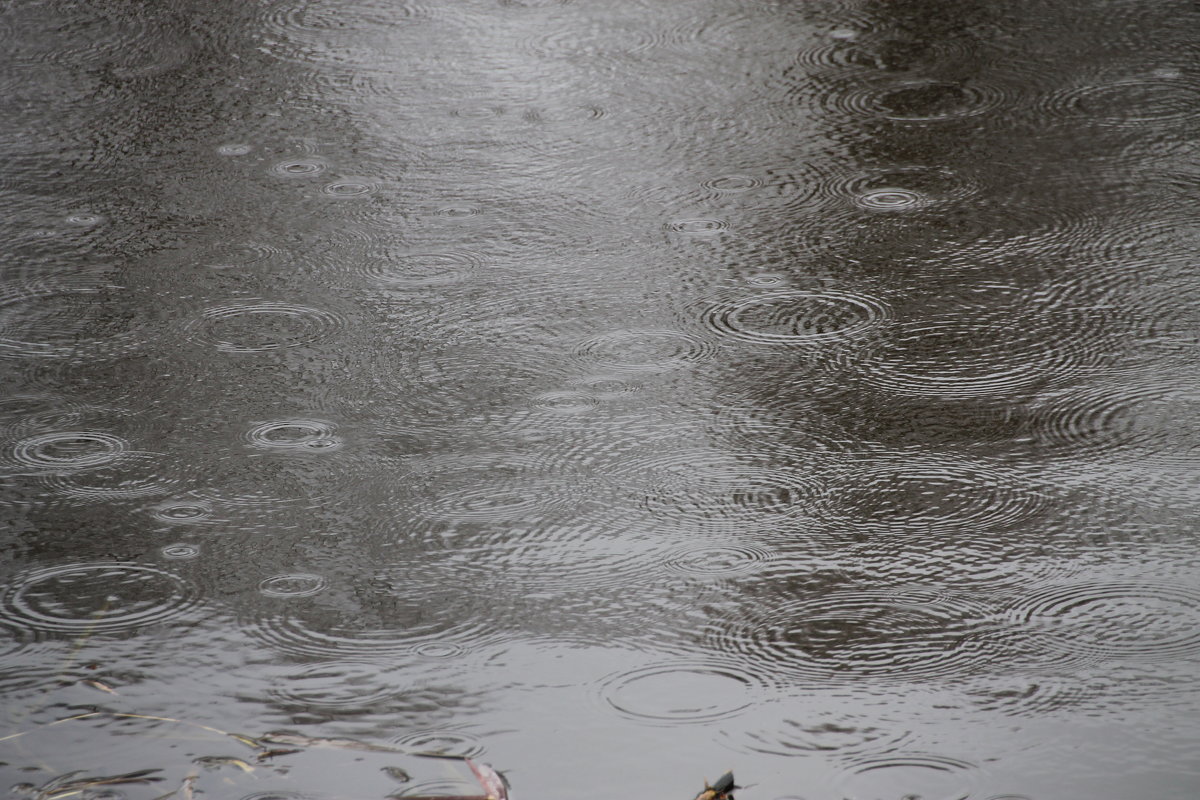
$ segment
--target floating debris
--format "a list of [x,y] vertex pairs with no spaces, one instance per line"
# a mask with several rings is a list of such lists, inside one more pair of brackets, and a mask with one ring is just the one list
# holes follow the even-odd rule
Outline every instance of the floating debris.
[[732,771],[727,771],[710,786],[706,780],[704,789],[696,796],[695,800],[733,800],[732,792],[739,787],[735,785]]

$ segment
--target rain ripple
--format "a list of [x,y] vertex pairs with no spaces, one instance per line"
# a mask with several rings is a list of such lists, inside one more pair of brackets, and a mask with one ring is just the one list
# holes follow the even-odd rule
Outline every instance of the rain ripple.
[[334,423],[313,419],[290,418],[257,424],[243,435],[249,445],[264,450],[282,452],[323,452],[339,448],[342,444],[342,439],[336,433],[337,427]]
[[132,451],[123,453],[113,460],[85,471],[50,475],[43,478],[43,483],[56,493],[83,501],[102,502],[167,494],[174,490],[180,482],[180,478],[162,473],[159,463],[160,459],[156,454]]
[[467,282],[484,263],[482,255],[469,251],[457,251],[390,253],[372,256],[367,259],[364,271],[368,277],[390,288],[405,289],[423,289],[447,286]]
[[228,353],[251,353],[264,352],[322,342],[336,335],[346,324],[345,316],[332,311],[285,302],[246,299],[234,301],[204,310],[199,317],[188,322],[186,328],[190,339]]
[[906,166],[874,169],[858,174],[837,178],[827,185],[826,192],[836,198],[848,198],[856,207],[870,211],[899,212],[930,208],[941,204],[961,201],[976,193],[978,188],[974,181],[962,177],[950,170],[936,167]]
[[927,798],[939,800],[964,800],[970,796],[982,776],[982,769],[973,763],[937,754],[915,753],[891,753],[886,755],[862,757],[851,762],[837,778],[836,783],[840,795],[851,800],[882,797]]
[[702,312],[702,320],[707,328],[719,334],[758,344],[797,345],[852,339],[885,323],[891,317],[891,308],[882,301],[868,295],[836,290],[797,290],[733,297],[715,302]]
[[0,592],[0,607],[8,621],[40,631],[72,634],[129,631],[172,620],[185,614],[199,603],[199,592],[186,580],[152,566],[113,562],[69,564],[33,570],[20,576]]
[[1200,654],[1200,594],[1184,586],[1169,584],[1091,582],[1043,587],[1017,599],[1008,611],[1009,618],[1028,637],[1063,655],[1095,659],[1173,660]]
[[1049,496],[1023,479],[1019,472],[987,463],[940,457],[909,457],[849,469],[835,479],[829,490],[829,515],[835,520],[856,530],[875,532],[913,532],[956,531],[964,533],[1007,526],[1026,521],[1048,506]]
[[85,281],[58,281],[0,286],[0,311],[4,312],[0,326],[0,357],[87,360],[125,355],[143,346],[150,339],[144,322],[135,323],[137,327],[129,330],[127,315],[113,312],[109,293],[118,290],[117,286]]
[[44,471],[65,472],[88,469],[110,464],[128,451],[129,445],[127,441],[119,437],[99,431],[59,431],[38,434],[18,440],[11,446],[11,460],[18,465]]
[[970,598],[941,594],[917,599],[879,590],[838,591],[807,600],[787,600],[735,610],[711,620],[705,635],[712,645],[746,663],[746,669],[766,675],[786,676],[803,681],[836,682],[866,678],[885,680],[941,679],[994,669],[993,653],[972,641],[992,625],[993,610]]
[[664,329],[626,329],[608,332],[581,342],[574,349],[575,357],[590,367],[621,373],[658,372],[678,369],[713,358],[715,346],[697,335],[680,330]]
[[745,674],[736,663],[719,661],[720,660],[666,662],[619,672],[601,680],[599,686],[600,695],[605,705],[627,718],[654,725],[674,726],[682,724],[696,724],[725,720],[753,706],[763,689],[758,676]]
[[858,374],[858,379],[884,390],[901,394],[948,398],[999,396],[1011,397],[1052,387],[1096,372],[1114,359],[1097,338],[1104,331],[1087,313],[1001,314],[982,310],[976,315],[941,315],[922,320],[893,324],[890,335],[855,353],[855,360],[846,366]]
[[1053,115],[1071,120],[1113,126],[1141,126],[1182,121],[1194,117],[1200,102],[1200,84],[1181,80],[1149,78],[1123,80],[1079,86],[1054,92],[1044,99],[1042,108]]

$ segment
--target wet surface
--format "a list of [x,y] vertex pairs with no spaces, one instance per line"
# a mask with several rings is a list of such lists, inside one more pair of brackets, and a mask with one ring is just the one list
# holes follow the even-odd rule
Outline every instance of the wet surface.
[[1186,2],[948,3],[521,0],[159,3],[28,0],[0,9],[0,209],[0,502],[0,788],[23,798],[320,798],[479,793],[462,764],[413,756],[431,750],[480,758],[506,772],[522,798],[684,797],[732,766],[748,800],[1189,799],[1200,793],[1200,546],[1196,545],[1200,310],[1197,138],[1197,9]]

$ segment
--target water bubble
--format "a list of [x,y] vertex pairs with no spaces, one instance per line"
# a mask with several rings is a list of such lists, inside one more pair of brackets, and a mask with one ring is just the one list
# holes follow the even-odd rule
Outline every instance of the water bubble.
[[253,152],[254,146],[246,143],[226,143],[217,147],[216,151],[219,155],[233,157],[246,155]]
[[172,560],[188,560],[198,557],[200,553],[200,546],[187,543],[174,543],[165,546],[160,549],[163,557]]
[[301,178],[314,176],[325,171],[327,164],[323,159],[311,157],[299,159],[289,159],[275,163],[270,169],[273,175],[288,178]]
[[609,676],[600,682],[600,692],[605,703],[623,716],[641,722],[662,725],[695,724],[727,719],[751,707],[762,688],[753,677],[743,674],[734,663],[697,661],[693,662],[667,662],[620,672]]
[[344,326],[345,318],[332,311],[279,301],[239,300],[204,310],[199,318],[191,321],[187,325],[191,338],[214,347],[219,351],[233,353],[257,353],[317,343],[329,338]]
[[20,440],[13,445],[12,454],[14,460],[21,465],[42,469],[65,470],[87,469],[111,463],[128,450],[128,443],[120,438],[106,433],[90,431],[61,431],[34,435]]
[[754,343],[778,345],[798,345],[854,338],[885,323],[891,317],[891,308],[882,301],[868,295],[834,290],[805,291],[789,290],[732,298],[714,303],[702,312],[702,320],[707,327],[719,334]]
[[7,618],[38,630],[77,634],[133,630],[179,617],[198,602],[194,588],[181,578],[150,566],[109,562],[70,564],[34,570],[19,576],[0,593],[0,605]]

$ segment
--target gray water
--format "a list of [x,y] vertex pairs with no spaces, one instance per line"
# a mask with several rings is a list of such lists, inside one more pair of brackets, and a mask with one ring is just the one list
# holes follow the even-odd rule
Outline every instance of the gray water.
[[686,798],[732,767],[745,800],[1190,800],[1200,795],[1200,474],[1200,315],[1199,8],[1191,2],[585,0],[170,0],[10,0],[0,11],[0,496],[0,791],[38,800],[369,798],[481,793],[462,763],[416,757],[412,750],[468,755],[504,771],[522,799]]

